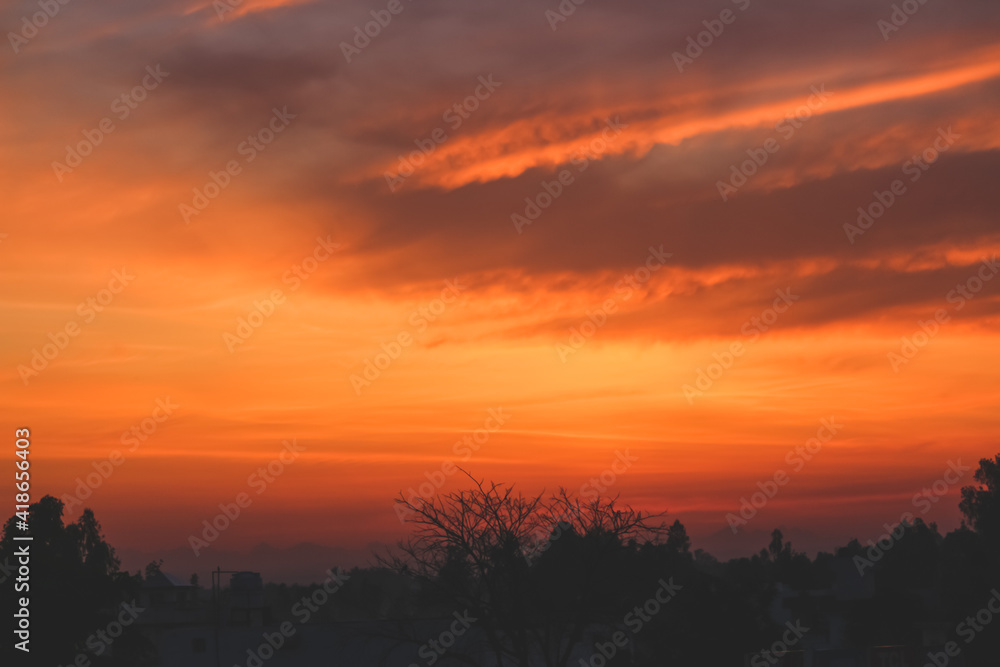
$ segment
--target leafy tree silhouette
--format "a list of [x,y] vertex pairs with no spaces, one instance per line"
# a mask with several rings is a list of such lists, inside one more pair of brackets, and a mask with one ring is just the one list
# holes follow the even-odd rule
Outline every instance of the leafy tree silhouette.
[[679,520],[675,520],[673,524],[667,529],[666,538],[666,548],[677,553],[688,554],[690,548],[691,542],[683,525]]
[[1000,453],[994,459],[984,458],[980,460],[979,466],[974,475],[974,479],[980,486],[964,486],[961,491],[962,500],[959,505],[959,509],[974,529],[995,548],[1000,546]]
[[79,653],[86,653],[93,665],[138,664],[133,658],[144,651],[146,647],[133,626],[114,642],[115,660],[106,655],[98,656],[86,643],[87,638],[106,627],[118,615],[121,603],[131,600],[139,581],[120,570],[120,563],[113,548],[106,542],[99,523],[90,509],[85,509],[77,521],[63,525],[63,502],[53,496],[46,496],[30,506],[30,542],[12,540],[14,536],[26,534],[16,528],[17,517],[12,517],[5,523],[0,544],[0,561],[18,564],[17,549],[27,544],[30,552],[30,589],[17,593],[9,583],[4,586],[4,618],[11,619],[17,607],[17,599],[23,595],[29,597],[31,640],[28,655],[6,644],[4,664],[33,664],[50,666],[71,663]]

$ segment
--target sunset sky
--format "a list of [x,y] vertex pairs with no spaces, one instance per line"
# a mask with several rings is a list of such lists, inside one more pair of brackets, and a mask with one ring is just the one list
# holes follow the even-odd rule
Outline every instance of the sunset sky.
[[[32,429],[33,494],[67,497],[96,469],[113,470],[69,516],[91,507],[132,570],[159,553],[191,551],[188,538],[243,491],[253,502],[197,560],[199,567],[260,567],[247,552],[260,543],[283,549],[305,542],[335,549],[348,565],[407,534],[393,510],[393,496],[437,477],[444,493],[469,486],[461,474],[437,474],[452,461],[481,478],[516,483],[526,491],[580,489],[627,453],[631,464],[606,490],[631,505],[682,520],[698,547],[724,557],[756,551],[778,525],[803,549],[831,549],[853,537],[872,540],[907,511],[950,530],[958,525],[957,494],[980,458],[997,454],[1000,279],[997,191],[1000,180],[1000,10],[986,1],[926,2],[910,15],[887,2],[639,1],[537,2],[375,1],[144,1],[68,2],[35,29],[36,2],[17,0],[0,10],[5,35],[0,140],[3,393],[7,427]],[[724,518],[780,470],[789,480],[735,536]],[[913,498],[959,461],[971,469],[923,514]],[[248,479],[293,440],[302,451],[265,489]],[[804,465],[789,454],[819,433],[825,418],[840,426]]]

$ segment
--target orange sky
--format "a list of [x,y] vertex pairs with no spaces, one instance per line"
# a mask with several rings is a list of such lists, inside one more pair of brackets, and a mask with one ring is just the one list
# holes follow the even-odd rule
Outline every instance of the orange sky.
[[[205,553],[316,542],[360,563],[370,546],[403,536],[391,499],[454,460],[479,476],[537,489],[580,488],[627,450],[635,460],[608,489],[627,503],[682,519],[700,546],[723,557],[758,549],[777,525],[809,550],[876,537],[957,459],[968,465],[996,453],[998,282],[996,196],[1000,159],[998,15],[983,3],[928,4],[885,41],[875,24],[892,10],[860,2],[823,10],[789,2],[748,7],[681,74],[672,59],[718,10],[691,2],[667,8],[651,2],[585,5],[552,31],[539,5],[408,4],[348,63],[340,46],[384,4],[267,1],[218,16],[209,2],[109,3],[97,8],[67,5],[32,37],[4,54],[0,168],[6,198],[1,233],[3,387],[9,427],[33,429],[34,493],[64,496],[117,452],[119,465],[71,514],[90,505],[133,569],[149,554],[189,550],[189,538],[293,439],[304,449]],[[724,518],[780,469],[790,473],[789,483],[734,537]],[[814,436],[826,417],[844,427],[796,472],[785,456]],[[465,461],[454,444],[488,425],[492,409],[508,416]],[[924,516],[949,529],[957,525],[957,484]],[[18,30],[35,5],[19,1],[0,13],[8,30]],[[422,145],[435,148],[390,189],[401,159]],[[148,421],[166,398],[178,406],[162,422]],[[150,432],[133,449],[127,432],[145,421]],[[743,345],[727,369],[711,368],[736,343]],[[858,207],[878,218],[858,235]],[[756,154],[744,183],[730,176]],[[467,484],[454,474],[441,487],[449,492]],[[785,289],[795,298],[769,313]],[[907,352],[901,338],[926,343]]]

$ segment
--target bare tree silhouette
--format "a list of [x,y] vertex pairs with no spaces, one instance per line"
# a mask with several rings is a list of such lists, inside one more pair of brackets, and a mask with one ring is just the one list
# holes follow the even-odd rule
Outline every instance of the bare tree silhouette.
[[539,661],[550,667],[565,667],[580,642],[620,621],[611,610],[618,610],[626,593],[612,573],[628,572],[621,562],[629,555],[625,543],[650,542],[667,533],[666,525],[654,523],[663,514],[646,514],[618,504],[616,498],[594,498],[583,503],[562,488],[554,495],[525,496],[509,485],[479,481],[463,470],[473,483],[472,488],[436,496],[428,500],[398,496],[415,531],[398,546],[398,551],[379,557],[380,564],[423,580],[448,604],[470,611],[498,664],[525,665]]

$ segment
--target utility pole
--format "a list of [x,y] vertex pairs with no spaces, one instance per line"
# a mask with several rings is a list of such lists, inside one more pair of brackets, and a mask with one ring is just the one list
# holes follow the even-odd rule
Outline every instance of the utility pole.
[[220,566],[217,566],[217,570],[212,571],[212,579],[213,601],[215,608],[215,643],[216,667],[222,667],[220,642],[222,615],[221,605],[219,600],[221,595],[221,578],[223,574],[236,574],[240,571],[222,571]]

